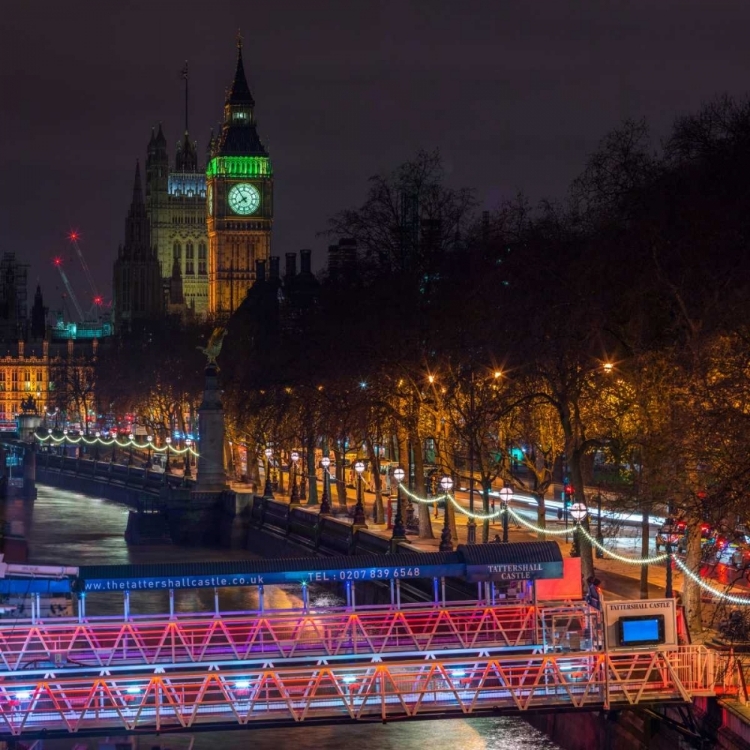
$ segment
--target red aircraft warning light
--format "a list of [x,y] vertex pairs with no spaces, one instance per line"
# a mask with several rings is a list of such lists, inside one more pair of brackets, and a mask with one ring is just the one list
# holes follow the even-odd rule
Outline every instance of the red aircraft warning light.
[[68,236],[69,240],[74,242],[78,240],[80,237],[79,233],[75,230],[71,230]]
[[62,264],[62,258],[60,257],[55,257],[53,261],[54,265],[59,266],[63,265]]
[[103,304],[103,298],[100,296],[95,296],[93,300],[94,304],[98,306],[102,306]]

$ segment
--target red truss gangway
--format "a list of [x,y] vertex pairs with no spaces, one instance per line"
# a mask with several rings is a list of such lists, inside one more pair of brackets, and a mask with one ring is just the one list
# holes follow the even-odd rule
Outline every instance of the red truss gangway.
[[584,710],[688,702],[694,697],[714,695],[714,654],[701,646],[685,646],[669,650],[525,655],[439,659],[421,658],[369,664],[327,664],[325,659],[316,665],[256,668],[236,663],[227,669],[158,670],[153,674],[82,676],[60,677],[51,672],[45,679],[23,680],[19,673],[14,684],[0,684],[0,736],[51,737],[72,733],[85,734],[174,732],[216,729],[377,720],[431,719],[450,716],[476,716],[542,710]]
[[538,607],[531,605],[492,605],[480,602],[441,605],[429,604],[371,608],[265,612],[178,614],[157,616],[26,622],[0,627],[0,673],[22,670],[128,668],[205,664],[221,664],[250,660],[273,661],[420,654],[476,653],[510,649],[541,652],[552,649],[596,649],[600,642],[599,613],[582,603],[570,606]]

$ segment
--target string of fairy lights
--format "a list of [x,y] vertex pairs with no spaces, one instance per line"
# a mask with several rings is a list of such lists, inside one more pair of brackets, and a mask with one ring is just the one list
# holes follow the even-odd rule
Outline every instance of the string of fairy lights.
[[[750,598],[727,593],[710,584],[689,568],[685,562],[671,553],[663,553],[647,557],[635,558],[618,554],[605,546],[589,533],[585,526],[579,524],[574,527],[593,546],[609,557],[624,563],[636,566],[651,565],[665,563],[669,557],[684,575],[714,597],[739,605],[750,605]],[[497,510],[488,514],[474,513],[461,506],[451,494],[447,493],[430,498],[423,498],[410,491],[401,483],[399,486],[406,496],[414,502],[424,504],[432,504],[443,501],[448,501],[458,511],[464,515],[478,521],[500,519],[505,512],[517,522],[532,531],[549,536],[562,536],[570,533],[572,529],[550,529],[540,527],[524,518],[509,506],[504,506]]]
[[56,445],[77,445],[82,443],[88,446],[100,445],[106,447],[115,447],[123,449],[150,450],[160,453],[168,452],[177,455],[184,455],[188,453],[195,457],[199,455],[192,446],[188,445],[182,449],[171,445],[158,446],[150,442],[145,443],[139,443],[132,439],[120,441],[115,438],[106,439],[101,437],[88,438],[81,435],[77,437],[68,436],[58,437],[51,434],[44,436],[35,434],[36,439],[41,443],[50,443]]

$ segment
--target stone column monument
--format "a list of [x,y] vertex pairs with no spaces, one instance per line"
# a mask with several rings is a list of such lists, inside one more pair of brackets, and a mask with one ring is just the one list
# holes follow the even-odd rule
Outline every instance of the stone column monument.
[[194,491],[201,493],[217,493],[227,489],[228,485],[224,464],[224,450],[225,434],[224,415],[218,379],[218,367],[216,362],[226,331],[222,328],[216,328],[213,333],[205,349],[201,348],[208,360],[205,371],[205,383],[203,399],[199,409],[199,454],[197,462],[197,479]]

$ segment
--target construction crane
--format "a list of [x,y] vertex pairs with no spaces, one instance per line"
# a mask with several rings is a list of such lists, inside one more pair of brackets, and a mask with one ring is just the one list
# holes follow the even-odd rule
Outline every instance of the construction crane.
[[60,274],[66,289],[79,317],[80,322],[84,322],[85,318],[81,307],[73,290],[69,280],[63,268],[62,264],[63,262],[61,257],[56,257],[53,262]]
[[71,230],[68,237],[75,249],[91,290],[93,302],[95,306],[102,306],[103,300],[97,289],[81,248],[78,241],[80,237],[79,231]]

